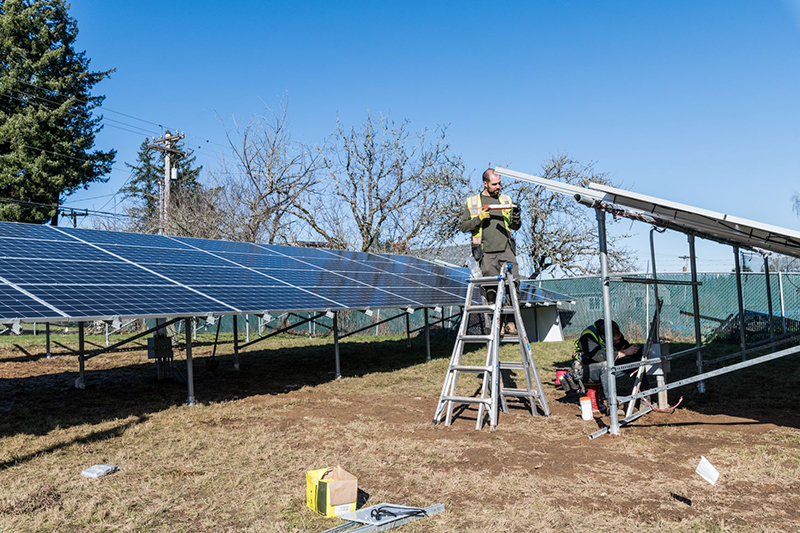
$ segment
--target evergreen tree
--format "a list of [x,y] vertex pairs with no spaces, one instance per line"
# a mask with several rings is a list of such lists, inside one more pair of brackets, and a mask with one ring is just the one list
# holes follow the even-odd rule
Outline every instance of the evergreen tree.
[[[161,188],[164,178],[164,158],[161,152],[148,148],[152,144],[149,139],[145,139],[140,146],[135,164],[125,163],[132,171],[131,178],[126,186],[120,190],[127,199],[132,199],[132,206],[127,210],[132,217],[132,230],[139,232],[152,233],[157,231],[159,226],[159,217],[158,212],[160,201]],[[202,167],[195,167],[196,157],[179,141],[173,147],[186,153],[186,157],[178,158],[173,154],[171,161],[172,168],[177,168],[177,180],[172,181],[170,189],[171,209],[180,206],[181,202],[195,195],[202,194],[203,188],[199,181],[199,177]]]
[[[0,5],[0,197],[45,204],[61,204],[66,197],[94,182],[107,180],[104,176],[110,172],[116,152],[94,150],[95,135],[102,127],[100,123],[102,116],[92,116],[92,110],[101,104],[104,97],[91,95],[92,88],[113,71],[89,71],[89,60],[84,53],[74,49],[78,28],[63,0],[1,0]],[[57,209],[27,207],[23,204],[0,203],[0,219],[33,222],[57,221]]]

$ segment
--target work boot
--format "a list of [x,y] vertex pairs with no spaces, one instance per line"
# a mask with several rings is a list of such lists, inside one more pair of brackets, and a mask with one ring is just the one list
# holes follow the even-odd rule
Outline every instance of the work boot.
[[504,328],[506,334],[507,333],[510,335],[517,335],[517,330],[516,326],[514,322],[507,322]]

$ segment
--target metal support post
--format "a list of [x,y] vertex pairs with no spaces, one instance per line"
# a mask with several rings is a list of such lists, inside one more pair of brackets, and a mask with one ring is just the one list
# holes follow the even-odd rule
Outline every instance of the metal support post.
[[[650,237],[650,248],[651,254],[654,294],[658,311],[656,314],[657,318],[654,324],[654,329],[651,343],[660,343],[660,302],[658,288],[658,282],[656,266],[656,257],[654,243],[654,235],[656,228],[651,226]],[[658,394],[658,407],[665,410],[669,405],[667,392],[663,391]],[[665,374],[662,372],[655,376],[658,387],[665,385],[666,381]],[[659,354],[661,353],[659,349]]]
[[335,363],[335,379],[341,379],[340,364],[339,339],[338,312],[339,311],[334,311],[333,322],[334,347]]
[[107,322],[105,324],[105,346],[108,347],[109,345],[109,326]]
[[739,249],[738,245],[733,247],[735,258],[735,270],[737,290],[737,299],[739,312],[740,332],[740,343],[742,354],[742,361],[746,360],[746,356],[745,354],[746,348],[745,321],[743,300],[741,274],[740,260],[739,257]]
[[[651,263],[652,265],[652,275],[655,301],[657,307],[659,304],[659,294],[657,278],[656,263],[654,244],[654,237],[655,227],[651,227],[649,238],[650,238]],[[659,321],[656,322],[654,326],[655,330],[652,338],[654,343],[660,342],[659,332],[660,334],[660,313],[659,316]]]
[[[644,283],[645,299],[645,339],[649,338],[650,328],[650,289],[648,285]],[[647,270],[649,274],[649,263]]]
[[429,314],[429,310],[426,306],[424,309],[424,316],[425,324],[424,328],[426,349],[426,361],[431,361],[430,331],[430,326],[428,318]]
[[37,334],[37,326],[36,322],[33,322],[33,335],[36,336]]
[[50,323],[48,322],[45,327],[46,341],[46,356],[47,358],[51,358],[51,351],[50,330]]
[[189,405],[195,405],[194,387],[193,378],[193,364],[192,349],[191,326],[191,318],[185,318],[186,351],[187,371],[187,388],[188,392],[187,403]]
[[610,435],[619,435],[618,405],[616,389],[616,377],[614,371],[614,366],[616,353],[613,344],[613,338],[610,289],[608,274],[607,242],[606,237],[605,214],[603,210],[596,208],[600,254],[602,290],[604,309],[604,320],[606,345],[607,381],[609,390],[605,391],[609,404],[610,425],[609,430]]
[[[689,234],[688,238],[692,287],[693,310],[694,318],[695,340],[695,345],[698,350],[696,355],[697,369],[697,375],[703,374],[703,362],[701,346],[702,342],[699,302],[699,292],[697,282],[697,270],[695,244],[695,238],[694,234]],[[705,382],[700,380],[697,384],[698,392],[702,394],[706,392]]]
[[786,332],[786,319],[784,299],[783,285],[782,276],[782,272],[779,271],[778,274],[779,283],[780,299],[781,312],[782,332],[785,336]]
[[75,383],[76,388],[81,389],[85,389],[85,361],[84,357],[85,353],[85,322],[78,322],[78,338],[79,348],[78,352],[79,366],[79,376]]
[[239,362],[239,356],[238,333],[238,324],[237,315],[233,315],[233,342],[234,364],[234,369],[238,371],[240,367]]
[[768,305],[769,325],[769,331],[770,339],[774,340],[773,311],[771,288],[770,272],[769,265],[769,258],[767,254],[764,254],[763,258],[764,260],[764,269],[766,282],[767,298]]
[[197,318],[193,316],[192,321],[192,337],[194,341],[196,341],[197,331]]
[[410,319],[409,314],[410,313],[406,312],[405,317],[406,324],[407,342],[407,348],[410,348],[411,345],[410,340]]

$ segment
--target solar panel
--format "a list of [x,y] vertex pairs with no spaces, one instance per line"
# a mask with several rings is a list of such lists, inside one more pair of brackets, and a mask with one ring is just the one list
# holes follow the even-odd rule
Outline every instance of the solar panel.
[[[255,313],[271,311],[319,311],[328,309],[413,308],[463,304],[469,274],[467,270],[439,265],[414,258],[384,254],[183,238],[0,222],[0,320],[87,320],[135,317],[157,317]],[[540,290],[529,290],[528,300],[543,302],[550,296]]]
[[62,316],[39,302],[7,284],[0,284],[0,317],[27,319],[55,319],[62,318]]
[[653,197],[600,184],[590,183],[588,189],[506,169],[496,168],[499,174],[539,185],[553,192],[570,196],[582,198],[584,202],[594,202],[604,208],[615,208],[624,214],[628,213],[638,219],[689,234],[695,234],[702,238],[742,247],[762,249],[794,257],[800,257],[800,232],[767,224]]

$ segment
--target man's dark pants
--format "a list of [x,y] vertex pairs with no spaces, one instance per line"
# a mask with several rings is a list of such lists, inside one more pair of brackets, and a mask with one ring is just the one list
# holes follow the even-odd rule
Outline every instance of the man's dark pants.
[[[480,262],[481,271],[483,276],[493,276],[500,275],[502,267],[506,263],[513,264],[512,273],[515,279],[519,280],[519,271],[516,257],[509,247],[501,252],[484,252]],[[489,304],[494,304],[496,297],[496,288],[485,288],[484,294]],[[515,284],[518,294],[519,290],[519,282],[518,280]],[[513,316],[510,321],[513,322]]]

